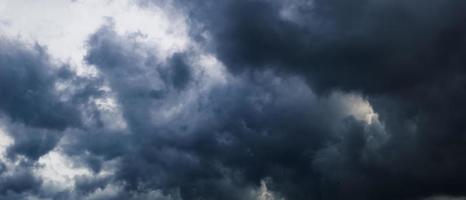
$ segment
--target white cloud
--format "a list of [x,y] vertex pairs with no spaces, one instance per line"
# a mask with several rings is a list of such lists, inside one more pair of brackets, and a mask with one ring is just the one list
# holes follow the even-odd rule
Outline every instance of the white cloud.
[[367,123],[369,125],[373,123],[380,123],[378,118],[378,114],[374,111],[372,107],[368,101],[359,95],[355,94],[349,93],[334,92],[329,98],[329,100],[332,104],[337,106],[336,110],[338,110],[343,116],[341,117],[351,116],[360,121]]
[[267,184],[267,180],[261,180],[261,185],[257,192],[257,200],[285,200],[285,199],[277,197],[278,195],[274,193],[275,192],[269,190]]
[[11,137],[7,135],[5,131],[0,128],[0,160],[4,160],[4,157],[7,149],[12,143],[13,145],[13,141]]
[[157,47],[157,54],[161,57],[165,57],[182,50],[188,45],[189,41],[186,24],[183,15],[161,8],[142,9],[129,0],[82,0],[78,1],[64,0],[3,0],[0,4],[0,36],[18,38],[31,43],[37,42],[42,45],[47,46],[49,52],[57,62],[70,62],[82,74],[94,74],[90,68],[85,66],[83,58],[86,52],[86,39],[110,18],[114,21],[116,30],[119,34],[136,33],[144,35],[143,39]]
[[18,163],[22,159],[21,157],[19,158],[15,161],[13,161],[7,158],[6,155],[8,147],[14,144],[14,139],[10,136],[8,134],[4,127],[2,127],[3,125],[1,120],[0,122],[0,162],[5,165],[6,169],[5,169],[8,174],[12,174],[10,173],[14,170]]
[[71,189],[74,185],[74,178],[78,176],[91,176],[92,174],[87,168],[74,166],[74,165],[71,159],[57,150],[56,149],[43,156],[38,160],[37,165],[35,169],[35,174],[40,177],[44,180],[44,184],[50,188],[55,188],[58,190]]

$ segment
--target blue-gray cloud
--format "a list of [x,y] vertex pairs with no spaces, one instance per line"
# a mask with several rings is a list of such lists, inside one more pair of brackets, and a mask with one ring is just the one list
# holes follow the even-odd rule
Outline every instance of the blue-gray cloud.
[[[13,140],[0,164],[0,199],[128,199],[140,200],[157,199],[223,199],[228,200],[259,199],[261,190],[270,190],[269,195],[291,200],[312,199],[424,199],[437,196],[465,196],[464,121],[466,93],[465,52],[464,3],[460,1],[399,1],[285,0],[189,1],[177,0],[172,4],[188,15],[193,46],[164,58],[156,56],[154,47],[139,33],[118,33],[110,20],[87,39],[85,63],[96,68],[97,76],[90,78],[76,75],[66,64],[62,66],[52,63],[45,48],[38,45],[31,47],[17,41],[0,40],[0,128]],[[71,158],[73,166],[88,169],[91,176],[74,176],[71,189],[57,190],[35,173],[41,164],[37,161],[52,150]],[[212,81],[199,58],[212,54],[225,66],[224,81]],[[99,97],[113,100],[112,115],[106,115],[98,104]],[[147,9],[161,1],[143,0],[138,5]],[[57,90],[59,84],[67,85],[67,91]]]

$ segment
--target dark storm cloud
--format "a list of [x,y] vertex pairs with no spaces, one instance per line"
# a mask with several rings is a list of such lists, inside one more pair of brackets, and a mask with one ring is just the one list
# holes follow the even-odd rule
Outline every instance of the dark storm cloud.
[[[409,200],[445,198],[465,195],[466,142],[465,138],[466,88],[465,59],[466,5],[463,1],[339,0],[260,0],[192,1],[176,0],[176,5],[189,16],[191,36],[199,46],[162,58],[156,55],[157,49],[140,33],[117,34],[111,20],[88,38],[85,61],[96,68],[98,78],[90,79],[77,76],[65,67],[52,65],[43,47],[28,47],[16,42],[0,40],[0,95],[7,97],[0,99],[1,128],[14,140],[0,166],[0,199],[93,199],[170,200],[189,199],[257,200],[266,187],[274,199],[301,200],[308,199]],[[70,157],[74,165],[87,167],[96,176],[77,176],[73,188],[57,192],[34,174],[38,159],[55,148],[59,141],[64,141],[56,151]],[[227,68],[222,81],[210,80],[208,69],[199,60],[205,49],[216,56]],[[107,115],[96,104],[98,98],[115,98],[114,112],[122,115]],[[164,1],[140,0],[139,5],[150,9],[151,4],[168,3]],[[56,84],[67,84],[68,90],[58,92]],[[104,91],[97,88],[110,88]]]
[[[76,77],[74,73],[69,70],[67,66],[57,66],[52,64],[44,47],[37,45],[30,47],[19,41],[3,39],[0,42],[0,94],[2,97],[0,100],[0,115],[5,125],[5,129],[14,140],[14,144],[8,148],[8,154],[12,156],[19,154],[35,160],[49,151],[54,148],[66,128],[71,127],[78,127],[82,126],[80,107],[86,102],[89,96],[96,96],[99,94],[97,89],[93,85],[94,81]],[[63,85],[69,89],[61,92],[56,89],[59,84]]]
[[6,169],[7,167],[6,165],[2,165],[5,169],[0,175],[0,200],[19,199],[26,199],[33,194],[41,193],[42,180],[38,177],[34,176],[32,166],[33,163],[26,160],[17,160],[13,169]]
[[[358,91],[368,98],[382,121],[389,139],[376,149],[366,148],[365,135],[367,130],[349,120],[347,129],[343,130],[345,137],[324,142],[331,145],[319,150],[312,162],[314,170],[318,171],[317,184],[308,186],[321,192],[310,196],[319,199],[419,199],[430,196],[453,195],[464,195],[465,174],[461,169],[466,163],[462,156],[466,150],[464,136],[465,130],[466,70],[466,48],[466,4],[462,1],[387,1],[359,0],[355,1],[327,0],[306,1],[302,0],[276,1],[256,0],[241,0],[237,1],[176,1],[181,9],[185,9],[191,18],[192,35],[217,55],[230,71],[238,75],[271,69],[277,71],[279,75],[289,74],[301,76],[320,96],[336,90]],[[307,199],[290,195],[289,199]],[[304,189],[296,189],[295,194],[303,193]],[[301,180],[311,179],[303,176]]]
[[[0,199],[29,199],[34,196],[45,195],[48,191],[41,188],[43,181],[35,174],[34,169],[37,160],[55,147],[67,128],[74,128],[83,126],[80,109],[91,95],[98,95],[98,91],[94,86],[95,82],[84,78],[78,78],[66,65],[60,66],[54,65],[48,56],[45,47],[38,45],[31,46],[15,39],[1,38],[0,43],[0,96],[0,122],[2,130],[12,139],[12,144],[7,147],[5,155],[1,154],[2,162],[0,177]],[[58,85],[66,87],[62,92],[57,89]]]
[[438,81],[444,81],[460,73],[464,73],[464,34],[466,30],[463,25],[466,18],[464,13],[465,3],[461,1],[374,1],[369,0],[345,1],[337,0],[307,1],[303,0],[273,1],[216,1],[196,2],[202,5],[190,10],[204,29],[212,35],[213,47],[218,55],[232,71],[236,71],[251,68],[275,67],[282,70],[299,74],[306,77],[316,89],[323,90],[335,88],[347,89],[375,93],[390,93],[408,92],[413,88],[431,85]]
[[[0,94],[2,97],[0,100],[0,111],[16,122],[22,123],[36,127],[61,130],[70,125],[79,125],[79,116],[74,108],[59,100],[59,96],[55,90],[55,85],[60,78],[60,73],[57,73],[57,66],[53,66],[50,62],[48,56],[43,48],[38,45],[30,48],[19,42],[2,39],[0,43]],[[64,74],[66,69],[62,69]]]
[[371,152],[375,158],[363,158],[364,152],[360,148],[365,145],[360,135],[365,131],[357,126],[348,133],[348,138],[336,143],[329,150],[323,149],[314,163],[320,172],[321,178],[319,182],[322,199],[415,199],[438,194],[464,195],[465,175],[461,169],[466,163],[462,157],[466,145],[464,140],[465,128],[466,73],[465,69],[466,39],[466,4],[462,1],[383,1],[361,0],[353,1],[331,0],[245,1],[198,1],[194,2],[178,1],[181,7],[187,9],[194,22],[193,36],[204,40],[209,48],[225,63],[229,70],[237,74],[252,71],[271,69],[304,77],[311,87],[321,94],[337,89],[348,91],[360,91],[369,98],[390,136],[390,140],[379,149]]
[[[194,73],[194,64],[189,62],[193,53],[187,52],[173,55],[165,62],[158,60],[150,54],[151,48],[128,35],[117,35],[111,24],[101,28],[90,38],[87,61],[97,67],[108,81],[120,104],[123,115],[128,123],[129,133],[116,137],[115,133],[97,134],[90,137],[76,137],[71,146],[65,147],[70,151],[78,150],[91,152],[95,156],[107,159],[118,157],[122,161],[118,168],[116,176],[117,180],[124,181],[129,191],[139,190],[160,189],[169,192],[178,187],[182,199],[254,199],[258,196],[250,192],[258,188],[261,181],[266,178],[272,178],[276,191],[291,199],[302,199],[321,196],[318,171],[314,169],[313,160],[317,152],[329,145],[347,130],[361,140],[358,147],[350,146],[355,143],[350,141],[347,148],[352,150],[353,157],[369,146],[365,143],[369,136],[377,138],[380,130],[376,128],[381,124],[366,125],[363,121],[353,119],[350,114],[335,108],[341,106],[344,96],[316,96],[300,78],[280,77],[272,71],[260,72],[233,78],[229,84],[216,86],[206,92],[199,89],[197,83],[202,83],[203,75]],[[189,106],[164,123],[164,115],[157,115],[182,103]],[[349,125],[341,126],[346,120],[352,121]],[[185,99],[195,99],[191,104]],[[92,141],[82,140],[91,137]],[[180,88],[180,79],[184,85]],[[155,92],[161,95],[149,95]],[[357,131],[351,131],[355,125]]]
[[12,134],[15,142],[12,146],[8,148],[8,152],[10,156],[23,155],[29,158],[36,160],[41,156],[47,153],[54,148],[57,143],[61,137],[62,133],[54,131],[45,129],[39,129],[29,128],[22,126],[18,126],[16,127],[9,127],[8,132]]
[[1,178],[0,181],[1,184],[0,191],[1,194],[6,194],[7,192],[16,193],[21,193],[27,191],[33,190],[37,190],[40,185],[41,181],[32,175],[30,171],[26,170],[19,170],[13,174]]

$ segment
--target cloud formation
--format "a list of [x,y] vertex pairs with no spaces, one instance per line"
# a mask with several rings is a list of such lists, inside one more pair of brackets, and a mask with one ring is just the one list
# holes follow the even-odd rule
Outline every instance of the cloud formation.
[[[63,52],[56,56],[55,38],[32,43],[7,33],[0,38],[0,191],[0,199],[164,200],[218,199],[231,200],[380,199],[384,200],[464,199],[466,144],[464,138],[466,105],[465,37],[466,5],[461,1],[313,0],[269,0],[183,1],[136,0],[108,2],[110,12],[97,29],[80,33],[86,36],[81,46],[74,46],[69,59],[63,59]],[[67,2],[67,8],[89,5],[87,0]],[[128,25],[126,19],[134,19],[136,25]],[[126,5],[129,12],[121,12]],[[140,20],[149,24],[142,27]]]

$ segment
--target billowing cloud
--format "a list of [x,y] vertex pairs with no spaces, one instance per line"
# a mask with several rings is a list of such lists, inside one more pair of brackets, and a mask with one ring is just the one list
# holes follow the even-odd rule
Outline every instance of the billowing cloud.
[[49,15],[41,15],[42,4],[7,0],[0,5],[0,55],[0,199],[6,199],[167,200],[214,199],[235,200],[373,199],[461,199],[465,194],[464,123],[466,80],[464,66],[465,4],[459,1],[409,1],[363,0],[352,1],[332,0],[256,0],[196,1],[123,0],[95,2],[87,0],[63,1],[48,0],[52,10]]

